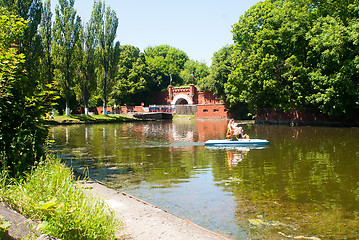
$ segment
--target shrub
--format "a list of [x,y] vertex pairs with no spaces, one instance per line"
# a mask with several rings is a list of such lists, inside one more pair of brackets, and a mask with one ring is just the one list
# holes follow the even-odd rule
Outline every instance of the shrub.
[[[27,26],[27,22],[20,18],[11,14],[5,8],[0,8],[0,110],[0,171],[7,172],[11,176],[19,176],[43,156],[44,152],[43,147],[47,136],[47,132],[41,119],[50,108],[50,101],[53,91],[36,89],[36,80],[27,78],[26,70],[24,66],[25,62],[25,55],[19,52],[15,43],[21,38]],[[46,88],[51,89],[53,85],[49,84]]]

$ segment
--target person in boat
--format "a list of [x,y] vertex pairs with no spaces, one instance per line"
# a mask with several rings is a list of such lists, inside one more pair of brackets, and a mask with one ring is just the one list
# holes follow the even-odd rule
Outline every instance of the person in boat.
[[243,129],[242,127],[238,126],[239,125],[235,123],[233,119],[231,119],[228,124],[227,137],[228,138],[234,137],[238,139],[243,138],[248,138],[250,137],[246,134],[244,134]]

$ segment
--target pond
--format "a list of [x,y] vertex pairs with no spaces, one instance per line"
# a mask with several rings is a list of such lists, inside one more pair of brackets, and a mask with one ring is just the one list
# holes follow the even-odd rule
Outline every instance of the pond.
[[175,120],[171,122],[142,122],[119,124],[58,126],[50,129],[50,138],[55,140],[55,148],[76,170],[88,172],[90,176],[152,204],[188,219],[203,227],[233,239],[276,239],[300,236],[327,239],[359,239],[359,128],[296,127],[243,124],[244,131],[252,138],[268,139],[270,143],[268,147],[260,149],[233,148],[229,149],[204,147],[204,142],[210,139],[224,139],[227,122],[219,120]]

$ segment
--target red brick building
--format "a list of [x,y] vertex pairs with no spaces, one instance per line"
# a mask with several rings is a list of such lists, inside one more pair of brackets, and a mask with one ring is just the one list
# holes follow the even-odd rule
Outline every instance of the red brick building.
[[223,104],[221,100],[221,99],[218,98],[214,96],[212,92],[201,92],[197,90],[194,84],[192,84],[188,87],[174,87],[170,86],[168,87],[167,104],[170,105],[183,105],[190,104],[188,105],[209,104]]
[[[220,98],[215,97],[213,93],[208,91],[204,92],[198,91],[194,84],[192,84],[188,87],[178,87],[168,86],[168,92],[166,95],[162,95],[162,99],[165,98],[167,105],[171,105],[176,107],[176,113],[181,115],[181,108],[186,108],[186,105],[191,106],[192,114],[195,114],[196,118],[209,118],[213,119],[218,118],[229,118],[228,110],[223,103]],[[195,108],[192,107],[195,106]]]
[[[203,119],[226,119],[231,117],[226,107],[223,103],[220,98],[215,97],[213,93],[206,91],[207,92],[198,91],[194,84],[192,84],[188,87],[177,87],[169,86],[168,91],[155,94],[153,98],[155,104],[145,108],[142,106],[123,106],[112,109],[114,108],[107,107],[107,111],[110,115],[112,113],[114,114],[139,113],[155,111],[166,112],[174,112],[179,115],[195,115],[196,118]],[[96,108],[90,108],[90,114],[103,114],[103,107],[98,107]],[[84,112],[83,108],[79,108],[77,113],[83,114]]]

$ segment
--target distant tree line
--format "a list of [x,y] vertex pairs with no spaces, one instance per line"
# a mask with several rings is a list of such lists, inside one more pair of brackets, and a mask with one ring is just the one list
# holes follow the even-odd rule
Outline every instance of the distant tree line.
[[[54,17],[51,11],[50,1],[30,0],[0,0],[0,147],[0,163],[1,173],[16,176],[21,174],[44,156],[44,146],[46,142],[47,132],[43,122],[45,115],[55,108],[59,110],[65,109],[65,114],[70,114],[70,110],[83,105],[87,115],[89,106],[94,106],[121,105],[135,105],[144,101],[151,103],[150,93],[165,90],[169,84],[177,85],[193,83],[202,76],[197,68],[207,68],[204,63],[189,60],[187,54],[180,50],[166,45],[146,48],[143,54],[138,48],[131,46],[120,46],[119,42],[115,42],[118,25],[118,19],[115,12],[102,1],[94,1],[93,9],[90,20],[84,24],[74,8],[74,0],[59,0]],[[187,64],[192,69],[184,74]]]
[[56,83],[61,97],[58,101],[58,109],[70,115],[70,108],[115,105],[136,105],[143,101],[147,104],[152,103],[151,93],[165,90],[170,83],[175,86],[195,83],[201,90],[210,90],[220,97],[232,108],[247,106],[253,115],[260,108],[282,109],[286,110],[308,108],[331,115],[344,115],[350,117],[358,107],[358,50],[358,0],[268,0],[259,2],[242,15],[232,29],[234,45],[225,46],[213,55],[211,68],[206,67],[206,63],[190,60],[185,52],[167,45],[148,47],[142,53],[138,47],[127,45],[121,46],[119,42],[115,42],[118,25],[118,19],[114,11],[102,1],[94,1],[91,17],[87,23],[83,23],[74,8],[74,0],[59,0],[54,17],[51,11],[50,1],[30,0],[0,0],[0,4],[11,13],[26,20],[28,26],[17,43],[20,52],[25,55],[24,63],[30,88],[43,87],[47,84]]
[[20,170],[26,166],[24,159],[32,158],[34,162],[42,156],[40,145],[45,144],[46,132],[41,122],[43,115],[55,106],[59,110],[65,109],[66,114],[79,106],[85,107],[86,114],[91,106],[123,105],[152,104],[151,93],[166,90],[169,84],[176,86],[194,84],[202,90],[210,90],[220,97],[233,109],[248,108],[251,114],[262,108],[286,110],[295,109],[310,109],[317,112],[351,118],[358,109],[359,99],[359,0],[267,0],[259,2],[242,15],[232,29],[234,45],[225,46],[213,55],[212,64],[209,69],[205,63],[191,60],[185,52],[167,45],[153,46],[147,48],[142,52],[136,47],[115,42],[118,25],[116,13],[102,1],[94,1],[91,19],[84,24],[74,8],[74,0],[59,0],[53,17],[49,0],[0,0],[0,136],[0,158],[2,167]]
[[28,26],[21,41],[19,50],[25,55],[25,63],[28,77],[35,87],[42,87],[50,83],[57,83],[58,90],[61,97],[58,101],[58,110],[65,109],[66,116],[70,114],[70,110],[83,106],[87,115],[89,107],[100,106],[115,105],[136,105],[144,101],[149,105],[152,100],[151,96],[153,92],[158,92],[166,89],[169,84],[178,85],[196,83],[208,75],[209,71],[206,65],[197,61],[189,60],[187,54],[180,50],[167,45],[148,47],[142,52],[136,47],[128,45],[120,46],[120,42],[115,42],[118,25],[118,19],[115,12],[102,1],[94,1],[93,9],[90,20],[86,23],[82,22],[74,7],[75,0],[59,0],[58,4],[55,9],[55,16],[51,11],[50,0],[42,2],[38,0],[0,0],[1,6],[6,8],[10,13],[20,17],[27,21]]
[[358,109],[359,103],[359,0],[267,0],[257,3],[241,16],[238,23],[234,24],[232,29],[234,45],[225,47],[214,54],[211,69],[211,73],[206,83],[208,88],[223,97],[229,105],[234,106],[244,102],[254,115],[259,108],[267,108],[279,110],[302,109],[310,109],[314,112],[327,114],[333,116],[343,116],[350,119]]

